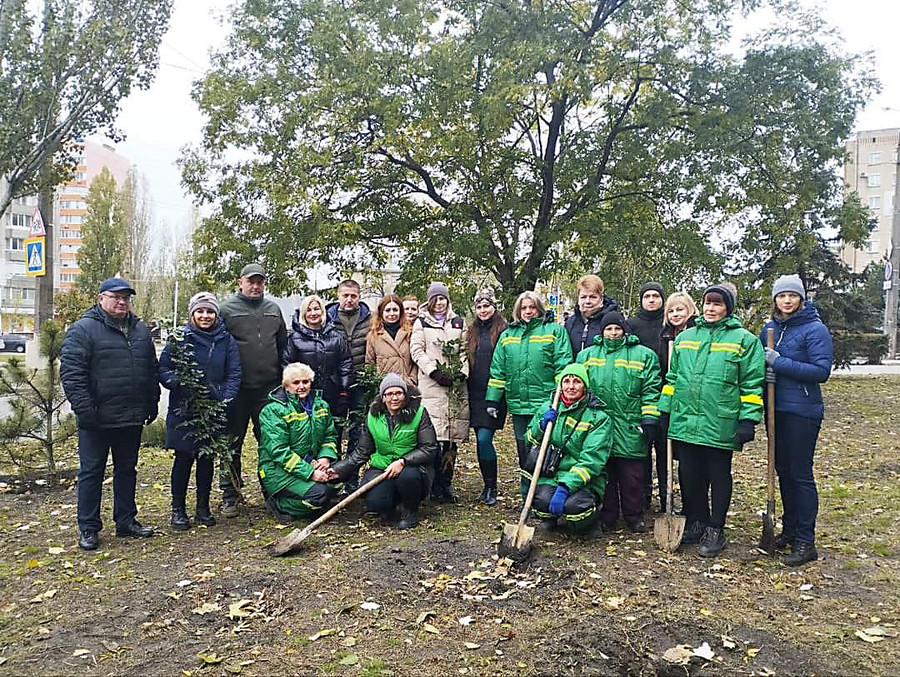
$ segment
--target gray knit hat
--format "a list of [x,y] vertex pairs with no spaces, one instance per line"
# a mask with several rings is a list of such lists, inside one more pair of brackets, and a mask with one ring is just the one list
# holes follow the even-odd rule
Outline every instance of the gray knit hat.
[[426,302],[437,296],[443,296],[449,300],[450,296],[448,288],[443,282],[435,281],[430,284],[427,291],[426,298]]
[[783,275],[778,278],[773,285],[772,295],[773,299],[780,293],[790,292],[799,295],[802,299],[806,299],[806,292],[802,280],[796,273],[792,275]]
[[189,314],[193,314],[196,309],[208,309],[214,311],[218,316],[219,312],[219,306],[216,298],[214,294],[207,292],[199,292],[191,297],[189,301]]
[[399,375],[394,373],[389,373],[383,378],[379,387],[379,395],[383,396],[386,390],[390,388],[397,387],[401,388],[405,394],[407,391],[407,385],[403,378]]
[[494,291],[491,287],[485,287],[478,290],[473,299],[473,305],[477,305],[481,301],[486,301],[496,308],[498,304],[495,296]]

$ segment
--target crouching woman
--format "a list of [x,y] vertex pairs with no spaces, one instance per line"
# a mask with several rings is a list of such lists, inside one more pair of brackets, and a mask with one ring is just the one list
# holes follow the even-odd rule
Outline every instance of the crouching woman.
[[334,426],[330,410],[320,391],[311,390],[315,374],[309,366],[301,363],[291,363],[283,370],[282,385],[271,392],[260,416],[261,433],[258,456],[258,471],[268,512],[281,522],[312,515],[328,506],[336,492],[327,482],[332,461],[338,459]]
[[435,429],[421,401],[421,395],[415,386],[408,385],[401,375],[391,373],[385,376],[379,387],[379,396],[371,406],[357,447],[344,458],[333,466],[329,475],[334,480],[352,478],[366,461],[371,465],[363,477],[363,485],[384,472],[388,477],[366,494],[366,507],[369,512],[376,512],[387,522],[396,521],[399,513],[398,527],[402,529],[414,528],[419,522],[419,506],[429,494],[434,476],[434,463],[438,453],[438,444]]
[[550,468],[546,460],[543,466],[547,474],[540,477],[533,501],[534,513],[542,520],[541,527],[543,531],[553,530],[560,522],[574,533],[590,537],[596,534],[599,521],[599,507],[602,503],[607,481],[606,465],[610,455],[612,424],[610,419],[602,409],[603,403],[588,390],[589,378],[584,364],[577,363],[568,365],[561,373],[561,394],[558,412],[551,407],[545,407],[545,411],[534,415],[526,433],[526,443],[538,447],[549,422],[555,421],[549,442],[548,454],[556,450],[559,454],[558,468]]

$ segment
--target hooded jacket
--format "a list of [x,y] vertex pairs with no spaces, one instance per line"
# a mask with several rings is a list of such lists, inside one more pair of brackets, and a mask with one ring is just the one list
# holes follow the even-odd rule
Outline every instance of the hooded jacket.
[[238,345],[242,369],[242,388],[249,390],[265,389],[270,390],[280,382],[281,378],[280,358],[286,342],[286,328],[280,307],[272,300],[264,297],[257,300],[251,299],[237,292],[223,301],[220,305],[219,314],[229,334],[233,336]]
[[318,458],[338,459],[333,420],[328,406],[319,391],[313,391],[307,399],[308,411],[297,396],[289,393],[281,386],[269,393],[268,402],[260,414],[260,440],[258,452],[258,474],[266,496],[272,496],[285,488],[300,498],[315,484],[310,478],[313,472],[312,461]]
[[[406,403],[395,418],[390,416],[381,398],[377,398],[370,407],[365,426],[361,426],[361,433],[358,445],[343,459],[332,467],[341,479],[345,479],[354,473],[377,453],[381,462],[372,461],[373,466],[383,470],[392,461],[402,457],[408,466],[419,466],[431,478],[433,474],[433,464],[438,451],[438,444],[436,434],[427,410],[423,407],[421,394],[415,386],[408,386]],[[402,454],[394,454],[391,449],[377,449],[372,429],[376,425],[386,426],[391,436],[397,432],[398,427],[408,426],[418,417],[415,435],[415,442],[412,449]]]
[[760,422],[763,410],[762,394],[765,368],[764,352],[759,339],[743,328],[739,318],[728,316],[711,324],[699,317],[694,327],[681,332],[675,340],[672,360],[659,401],[660,412],[670,414],[669,438],[693,444],[731,450],[735,449],[733,439],[739,420]]
[[821,322],[818,312],[812,302],[807,301],[804,306],[784,320],[772,319],[765,325],[760,335],[760,340],[765,347],[767,329],[774,328],[775,349],[781,354],[772,365],[777,377],[775,388],[775,410],[817,420],[824,419],[824,407],[820,384],[827,381],[831,372],[833,360],[833,342],[827,327]]
[[312,329],[300,321],[298,308],[292,319],[292,329],[288,336],[281,358],[281,368],[293,362],[300,362],[309,366],[315,372],[314,383],[316,388],[321,391],[333,415],[342,416],[346,414],[347,406],[346,398],[342,399],[340,393],[348,393],[353,381],[353,365],[349,348],[343,334],[337,331],[331,320],[327,320],[321,329]]
[[590,389],[606,406],[606,411],[612,421],[612,456],[624,458],[646,458],[647,450],[641,427],[645,423],[654,424],[659,418],[658,402],[660,391],[660,377],[658,359],[655,352],[640,344],[638,337],[632,334],[627,334],[619,339],[611,339],[600,336],[595,337],[593,346],[580,352],[576,361],[585,365],[590,379]]
[[439,322],[423,305],[414,324],[411,342],[411,355],[419,370],[418,384],[423,404],[427,410],[435,429],[439,441],[463,442],[468,438],[469,420],[468,392],[464,382],[454,383],[452,388],[442,386],[430,377],[439,365],[447,363],[443,353],[444,346],[454,342],[457,347],[463,376],[468,376],[469,368],[465,344],[465,330],[463,318],[456,315],[448,303],[448,309],[443,322]]
[[537,412],[551,396],[556,386],[556,377],[571,361],[571,349],[565,329],[545,316],[534,318],[526,323],[520,321],[514,322],[501,334],[493,355],[485,400],[499,402],[505,397],[510,413],[518,415],[531,415]]
[[619,306],[616,300],[604,294],[602,306],[586,321],[577,305],[574,312],[565,323],[565,329],[569,337],[571,353],[570,359],[574,359],[580,351],[592,345],[594,337],[600,333],[599,326],[605,314],[611,311],[619,311]]
[[[237,342],[225,329],[220,319],[210,331],[200,329],[189,323],[184,328],[184,342],[192,346],[195,360],[208,385],[207,397],[214,400],[229,401],[237,397],[241,382],[241,367]],[[214,436],[220,434],[224,430],[206,430],[199,433],[202,437],[198,439],[198,433],[192,428],[184,426],[184,418],[179,411],[184,403],[184,396],[174,369],[168,344],[161,354],[159,362],[159,382],[170,391],[168,411],[166,419],[166,447],[183,452],[194,452]]]
[[[562,450],[562,457],[558,471],[554,477],[541,477],[538,484],[565,485],[571,494],[583,488],[592,492],[598,501],[602,501],[607,483],[606,465],[611,452],[612,422],[603,409],[603,403],[588,390],[585,397],[567,406],[560,400],[557,418],[553,426],[549,443]],[[544,435],[539,425],[544,412],[552,407],[552,402],[548,401],[534,415],[526,432],[526,443],[539,446]],[[568,368],[560,375],[577,372]],[[583,369],[582,365],[569,365],[578,369]],[[532,475],[526,474],[529,481]]]
[[62,346],[60,360],[60,374],[64,391],[81,428],[113,428],[142,426],[150,416],[156,416],[160,394],[156,353],[149,331],[145,324],[130,312],[120,324],[96,304],[68,329]]
[[340,305],[336,302],[326,305],[326,315],[334,326],[336,332],[343,336],[349,347],[352,358],[353,369],[361,368],[365,363],[367,342],[367,337],[372,321],[372,312],[366,303],[361,302],[355,324],[349,334],[341,320]]

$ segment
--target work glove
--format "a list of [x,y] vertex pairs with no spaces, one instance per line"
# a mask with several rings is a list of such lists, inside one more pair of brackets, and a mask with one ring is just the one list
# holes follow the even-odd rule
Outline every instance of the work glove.
[[661,436],[664,440],[668,438],[668,434],[670,419],[670,414],[663,411],[660,415],[658,424],[660,428]]
[[767,383],[776,384],[777,380],[776,374],[773,368],[767,367],[765,371],[765,382]]
[[452,387],[453,383],[452,377],[440,370],[436,369],[429,374],[429,377],[435,381],[439,385],[443,387]]
[[658,438],[659,429],[659,425],[656,419],[649,418],[642,420],[641,424],[642,434],[647,445],[648,445]]
[[733,438],[734,445],[739,448],[751,441],[755,438],[755,422],[748,420],[740,420]]
[[776,359],[781,356],[779,352],[771,348],[765,347],[765,359],[767,367],[772,367]]
[[563,485],[558,485],[549,503],[549,512],[557,517],[563,515],[566,501],[569,495],[569,491],[567,487]]
[[557,417],[557,412],[554,408],[549,408],[543,415],[540,421],[540,428],[543,432],[549,423],[555,421]]
[[485,410],[488,416],[494,419],[497,419],[499,415],[499,411],[497,403],[491,402],[487,402]]

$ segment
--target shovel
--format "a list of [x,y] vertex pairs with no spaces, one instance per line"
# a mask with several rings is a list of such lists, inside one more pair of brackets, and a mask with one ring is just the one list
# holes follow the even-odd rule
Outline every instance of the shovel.
[[[655,519],[653,528],[654,538],[658,546],[663,550],[673,553],[680,545],[685,527],[686,517],[673,514],[673,452],[671,439],[666,438],[667,470],[667,489],[666,512]],[[669,363],[671,364],[672,350],[672,342],[668,342]]]
[[[498,546],[498,553],[501,558],[509,558],[516,562],[522,562],[528,559],[533,548],[534,528],[525,525],[533,501],[553,427],[552,421],[546,425],[536,461],[528,492],[517,524],[505,523],[501,540]],[[561,382],[557,387],[553,398],[552,409],[558,409],[561,389]]]
[[312,533],[317,528],[329,520],[346,506],[360,496],[364,494],[387,478],[386,473],[382,473],[361,486],[315,520],[302,529],[295,529],[272,545],[269,552],[273,556],[283,556],[299,550],[301,545]]
[[[767,423],[767,505],[766,512],[763,517],[763,528],[759,547],[770,555],[775,555],[775,543],[774,522],[775,504],[774,489],[775,483],[774,479],[775,451],[775,383],[767,383],[766,411]],[[766,342],[768,348],[774,348],[774,330],[770,327],[767,331]]]

